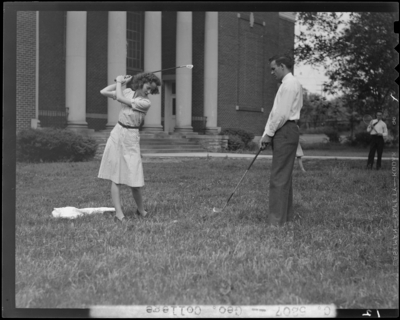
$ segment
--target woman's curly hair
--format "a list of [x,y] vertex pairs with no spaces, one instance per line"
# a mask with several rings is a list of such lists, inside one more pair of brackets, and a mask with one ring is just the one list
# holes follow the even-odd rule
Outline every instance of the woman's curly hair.
[[155,74],[151,73],[145,73],[140,73],[135,75],[126,85],[128,87],[135,91],[142,88],[145,83],[152,84],[153,82],[156,84],[156,88],[152,89],[151,94],[159,94],[159,89],[157,88],[161,85],[161,81]]

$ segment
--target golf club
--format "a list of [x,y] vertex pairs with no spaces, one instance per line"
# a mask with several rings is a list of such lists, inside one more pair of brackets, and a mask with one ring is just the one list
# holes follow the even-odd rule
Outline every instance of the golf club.
[[150,72],[151,73],[155,73],[164,71],[169,70],[180,68],[185,68],[192,69],[193,67],[193,65],[181,65],[183,66],[179,66],[171,68],[164,69]]
[[243,176],[242,177],[234,190],[228,199],[225,205],[222,209],[216,208],[214,206],[213,211],[214,213],[218,213],[222,212],[229,202],[239,185],[249,170],[259,154],[262,150],[262,148],[259,149],[259,150],[252,161],[248,168],[245,172]]
[[[179,66],[171,68],[163,69],[155,71],[149,72],[150,73],[156,73],[169,70],[180,68],[185,68],[192,69],[193,67],[193,65],[181,65],[183,66]],[[128,75],[126,76],[124,77],[126,77],[130,76]],[[116,79],[113,80],[116,81]]]

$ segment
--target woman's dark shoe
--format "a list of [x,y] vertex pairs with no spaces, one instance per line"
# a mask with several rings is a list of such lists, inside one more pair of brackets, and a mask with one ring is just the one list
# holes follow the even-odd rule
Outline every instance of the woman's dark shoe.
[[137,208],[136,215],[137,215],[141,217],[146,217],[148,214],[148,212],[144,210],[144,211],[143,215]]
[[114,216],[114,222],[117,223],[126,223],[127,219],[126,220],[125,216],[121,218],[119,218],[116,216]]

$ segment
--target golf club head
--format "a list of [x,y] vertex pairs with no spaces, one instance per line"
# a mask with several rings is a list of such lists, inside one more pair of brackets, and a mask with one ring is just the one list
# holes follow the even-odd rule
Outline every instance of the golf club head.
[[213,209],[214,214],[215,213],[221,213],[222,211],[223,210],[215,207]]
[[191,69],[193,68],[193,65],[186,65],[186,68]]

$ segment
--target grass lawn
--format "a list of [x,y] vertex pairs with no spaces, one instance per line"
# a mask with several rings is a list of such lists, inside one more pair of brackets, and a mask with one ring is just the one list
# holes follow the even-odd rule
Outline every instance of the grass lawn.
[[[269,227],[265,225],[268,203],[268,191],[270,160],[257,160],[222,214],[213,214],[211,208],[223,206],[252,159],[170,159],[144,158],[145,184],[143,191],[146,206],[151,216],[132,220],[130,228],[118,225],[107,215],[84,216],[75,220],[54,219],[51,214],[54,207],[112,207],[109,182],[97,178],[100,161],[80,163],[17,164],[16,191],[16,308],[84,308],[93,305],[215,305],[335,304],[339,308],[398,308],[398,260],[394,259],[398,249],[393,239],[398,226],[398,216],[393,214],[392,205],[394,180],[390,161],[384,161],[382,171],[364,171],[364,161],[304,160],[306,174],[302,173],[296,163],[294,171],[294,197],[296,221],[282,228]],[[133,214],[135,209],[129,188],[122,188],[123,207],[126,214]]]
[[[367,158],[369,153],[369,147],[364,147],[360,146],[354,147],[345,145],[338,143],[317,143],[307,144],[303,143],[302,148],[305,156],[319,156],[342,157],[363,157]],[[398,148],[392,147],[393,148],[385,147],[383,151],[382,158],[392,158],[392,154],[395,153],[395,157],[398,157]],[[261,153],[264,155],[272,155],[272,152],[270,148],[268,148]],[[251,154],[255,153],[255,151],[239,151],[229,153],[244,153]],[[375,153],[375,160],[377,157],[377,153]]]

